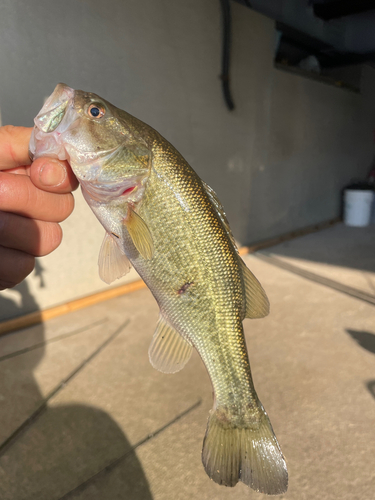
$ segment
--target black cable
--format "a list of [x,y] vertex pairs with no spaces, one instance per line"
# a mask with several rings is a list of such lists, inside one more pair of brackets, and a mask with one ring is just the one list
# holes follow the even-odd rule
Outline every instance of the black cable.
[[230,0],[220,0],[222,12],[223,34],[222,59],[222,72],[220,76],[222,83],[222,87],[225,101],[227,106],[229,110],[233,110],[235,106],[233,102],[230,90],[230,78],[229,74],[230,58],[231,32],[231,11]]

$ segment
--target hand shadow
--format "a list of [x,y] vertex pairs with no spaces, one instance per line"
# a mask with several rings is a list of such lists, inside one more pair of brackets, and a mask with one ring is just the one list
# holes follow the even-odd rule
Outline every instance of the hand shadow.
[[373,380],[366,383],[367,389],[368,389],[370,393],[373,397],[375,400],[375,380]]
[[[367,332],[348,329],[347,331],[351,336],[361,347],[374,354],[375,354],[375,334]],[[366,382],[366,386],[370,393],[375,400],[375,380]]]
[[[5,500],[49,500],[66,498],[98,500],[111,499],[152,500],[150,489],[141,465],[128,440],[121,429],[107,413],[100,409],[78,404],[55,406],[44,405],[44,398],[34,377],[33,372],[43,358],[45,349],[44,325],[37,326],[0,337],[0,399],[2,410],[0,416],[0,499]],[[22,291],[28,301],[31,297],[26,282],[17,289]],[[3,301],[9,301],[0,295],[0,303],[7,307],[11,305]],[[119,458],[123,457],[112,467],[107,466]]]

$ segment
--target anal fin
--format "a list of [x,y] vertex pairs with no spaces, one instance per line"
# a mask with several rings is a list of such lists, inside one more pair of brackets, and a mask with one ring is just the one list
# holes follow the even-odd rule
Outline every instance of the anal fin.
[[182,337],[174,328],[168,324],[161,314],[151,343],[149,349],[149,356],[150,362],[154,368],[164,373],[174,373],[182,369],[191,357],[192,351],[192,347],[189,342]]
[[114,237],[106,233],[100,249],[98,261],[99,269],[99,275],[102,280],[108,284],[112,283],[115,280],[125,275],[130,271],[131,267],[130,261],[122,251],[117,243],[114,239]]
[[262,286],[253,274],[247,267],[241,258],[241,264],[245,290],[245,300],[246,304],[245,313],[246,318],[261,318],[268,315],[270,306],[267,296]]

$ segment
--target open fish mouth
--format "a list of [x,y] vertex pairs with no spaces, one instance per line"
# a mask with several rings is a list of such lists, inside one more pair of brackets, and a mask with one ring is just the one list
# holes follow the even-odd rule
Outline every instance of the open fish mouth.
[[74,147],[66,141],[66,135],[71,133],[74,128],[79,127],[81,118],[80,114],[76,110],[74,106],[75,94],[75,90],[62,83],[57,85],[54,91],[46,101],[43,107],[34,120],[34,128],[31,137],[29,147],[29,156],[32,161],[42,156],[47,156],[61,160],[67,160],[76,165],[88,164],[100,158],[108,156],[114,152],[116,148],[106,151],[93,152],[91,148],[87,151]]
[[81,117],[74,107],[75,90],[64,84],[58,84],[54,91],[47,100],[39,113],[34,120],[34,126],[29,145],[29,156],[32,161],[40,157],[45,156],[70,161],[77,177],[87,181],[92,180],[96,180],[100,167],[97,160],[105,161],[116,151],[117,147],[108,150],[94,151],[90,147],[87,151],[83,150],[81,144],[79,149],[71,144],[66,140],[68,133],[71,134],[72,130],[80,125]]
[[79,127],[82,118],[79,112],[74,108],[75,90],[63,84],[59,84],[47,100],[39,113],[34,120],[35,125],[31,137],[29,148],[29,156],[32,161],[40,157],[47,157],[69,161],[76,176],[84,189],[92,199],[99,201],[107,201],[120,197],[124,200],[131,195],[137,197],[143,193],[142,180],[136,175],[113,179],[102,167],[111,161],[111,157],[117,154],[119,146],[106,150],[93,151],[90,147],[88,151],[82,150],[82,144],[79,144],[79,148],[69,142],[68,137],[74,128]]
[[65,115],[69,103],[73,101],[75,92],[73,89],[63,84],[58,84],[54,91],[46,101],[43,107],[34,120],[36,127],[40,130],[46,133],[53,132],[61,123]]
[[29,156],[32,161],[41,156],[47,156],[69,161],[70,157],[65,148],[61,137],[67,130],[74,127],[79,117],[72,104],[74,100],[75,90],[64,84],[58,84],[54,91],[46,101],[43,107],[34,120],[34,128],[31,137],[29,147]]

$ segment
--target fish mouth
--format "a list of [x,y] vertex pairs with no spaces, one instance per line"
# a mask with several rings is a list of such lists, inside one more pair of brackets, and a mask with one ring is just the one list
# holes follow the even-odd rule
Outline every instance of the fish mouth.
[[69,156],[65,148],[60,139],[61,135],[69,129],[74,127],[79,117],[72,105],[74,98],[75,90],[62,83],[61,82],[56,87],[53,93],[48,97],[39,113],[34,120],[34,128],[32,132],[29,147],[29,156],[32,161],[43,156],[47,156],[63,160],[69,160]]
[[40,130],[46,133],[53,132],[61,123],[65,115],[69,103],[73,101],[75,92],[73,89],[62,83],[59,83],[56,87],[53,93],[48,97],[41,110],[34,120],[36,127]]
[[121,145],[110,145],[109,149],[96,151],[92,149],[85,151],[83,141],[79,140],[72,141],[72,136],[76,135],[73,129],[79,127],[83,118],[81,110],[76,104],[77,94],[75,90],[62,83],[59,83],[34,120],[35,125],[31,137],[29,145],[29,156],[32,161],[40,157],[48,157],[68,161],[81,185],[82,189],[90,198],[99,202],[108,201],[118,198],[120,202],[131,201],[138,201],[144,191],[144,173],[134,172],[114,177],[113,173],[106,167],[116,155]]
[[78,126],[81,118],[80,114],[76,110],[74,106],[75,95],[76,91],[65,84],[61,83],[56,86],[53,93],[48,97],[39,113],[34,120],[34,126],[29,145],[29,156],[32,162],[39,157],[46,156],[72,162],[78,167],[83,164],[89,164],[99,159],[107,157],[114,152],[116,148],[109,150],[95,152],[91,151],[84,151],[64,142],[64,134],[71,131]]

